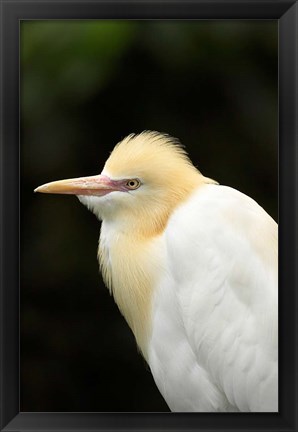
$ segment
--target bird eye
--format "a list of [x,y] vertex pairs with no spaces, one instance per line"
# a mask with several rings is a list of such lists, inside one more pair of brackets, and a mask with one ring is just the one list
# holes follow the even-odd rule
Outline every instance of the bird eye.
[[127,181],[126,184],[127,187],[132,190],[137,189],[141,184],[141,182],[137,179],[131,179]]

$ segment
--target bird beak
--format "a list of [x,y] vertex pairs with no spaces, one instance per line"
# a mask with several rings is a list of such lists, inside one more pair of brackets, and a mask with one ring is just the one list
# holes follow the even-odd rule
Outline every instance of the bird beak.
[[119,182],[112,180],[108,177],[104,175],[97,175],[95,176],[85,177],[62,180],[47,183],[36,188],[34,192],[46,193],[61,194],[88,195],[102,196],[107,194],[113,191],[117,191],[121,190]]

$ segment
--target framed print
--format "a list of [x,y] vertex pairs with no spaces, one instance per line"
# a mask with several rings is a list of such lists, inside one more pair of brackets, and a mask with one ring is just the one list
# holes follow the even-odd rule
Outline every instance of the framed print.
[[[297,380],[296,334],[297,282],[296,146],[297,142],[297,1],[185,2],[44,1],[36,2],[1,0],[1,9],[1,285],[1,430],[233,430],[296,430]],[[155,347],[161,345],[169,364],[156,367],[143,328],[151,298],[145,286],[135,310],[115,288],[116,274],[109,274],[110,254],[105,258],[105,240],[101,240],[97,253],[100,224],[84,204],[98,216],[96,202],[89,199],[100,181],[104,196],[110,191],[134,197],[146,186],[146,172],[156,165],[154,198],[146,193],[153,213],[142,213],[140,226],[130,214],[129,219],[134,233],[145,241],[141,225],[149,227],[158,207],[159,179],[167,178],[172,163],[178,188],[197,187],[198,172],[194,177],[186,170],[181,176],[169,153],[159,162],[160,148],[151,143],[162,140],[164,148],[180,148],[177,139],[181,142],[204,182],[221,184],[237,189],[260,204],[278,225],[278,402],[268,403],[277,386],[264,397],[237,400],[237,395],[226,394],[227,402],[196,409],[195,395],[188,391],[195,379],[186,384],[192,364],[187,362],[187,353],[180,357],[186,371],[177,387],[169,385],[154,368],[165,368],[174,377],[176,349],[172,355],[164,323],[155,332]],[[133,238],[121,246],[120,261],[124,267],[128,256],[133,269],[142,253]],[[151,146],[139,169],[133,140],[143,143],[148,138]],[[74,178],[54,195],[34,194],[63,187],[53,181]],[[219,322],[205,336],[207,341],[222,333]],[[251,266],[245,281],[257,279],[257,266]],[[243,365],[260,364],[260,357],[254,360],[244,353]],[[237,292],[237,304],[247,305],[247,297]],[[120,160],[128,166],[131,160],[132,172],[118,168]],[[182,311],[170,305],[165,309],[176,316]],[[192,270],[188,270],[181,286],[191,280]],[[101,263],[105,283],[98,269],[97,254]],[[203,307],[195,316],[203,316],[209,312]],[[188,338],[190,329],[184,318],[183,325]],[[249,235],[250,224],[246,219],[244,232]],[[112,149],[121,141],[116,158]],[[229,339],[226,350],[234,343],[236,336]],[[179,342],[178,327],[171,330]],[[128,238],[126,225],[119,230]],[[209,355],[205,367],[215,361]],[[233,210],[233,219],[240,208],[236,205]],[[103,225],[101,234],[110,237]],[[226,237],[214,237],[215,244]],[[113,278],[110,291],[105,286]],[[184,150],[178,150],[180,163]],[[136,290],[143,288],[137,279]],[[146,254],[145,267],[151,261]],[[168,189],[163,201],[168,203]],[[230,252],[225,246],[225,260]],[[263,247],[257,238],[256,248]],[[126,275],[121,273],[120,286]],[[239,274],[239,263],[233,269]],[[211,391],[206,383],[204,392]],[[88,194],[82,191],[88,184]],[[266,345],[271,337],[267,332]]]

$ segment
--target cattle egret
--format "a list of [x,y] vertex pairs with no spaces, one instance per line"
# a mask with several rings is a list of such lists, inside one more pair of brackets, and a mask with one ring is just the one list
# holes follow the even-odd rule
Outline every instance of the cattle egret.
[[102,221],[98,252],[98,259],[105,282],[135,336],[137,344],[149,365],[158,388],[172,411],[213,412],[272,412],[278,410],[277,343],[277,316],[278,232],[276,222],[252,199],[231,187],[223,186],[201,174],[191,162],[181,144],[169,135],[151,131],[145,131],[137,135],[132,134],[121,141],[113,150],[100,175],[51,182],[37,188],[35,192],[66,194],[74,194]]

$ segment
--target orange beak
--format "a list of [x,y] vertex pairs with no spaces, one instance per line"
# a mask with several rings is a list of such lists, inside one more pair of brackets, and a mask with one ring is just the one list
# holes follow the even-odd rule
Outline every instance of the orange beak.
[[95,176],[85,177],[62,180],[47,183],[36,188],[34,192],[46,193],[61,194],[88,195],[103,196],[113,191],[122,191],[122,181],[112,180],[108,177],[104,175],[97,175]]

